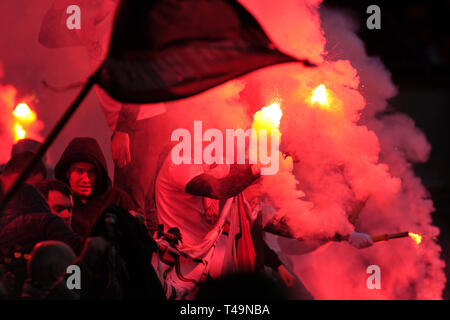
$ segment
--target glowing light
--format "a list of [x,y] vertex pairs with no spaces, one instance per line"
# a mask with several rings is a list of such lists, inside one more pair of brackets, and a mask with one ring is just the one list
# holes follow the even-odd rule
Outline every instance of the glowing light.
[[26,134],[26,132],[23,128],[19,123],[17,123],[14,125],[14,129],[15,141],[16,143],[17,141],[25,138]]
[[30,123],[35,121],[36,119],[36,115],[29,107],[26,103],[19,103],[13,112],[13,114],[18,121],[22,123]]
[[[261,142],[263,138],[266,139],[266,147],[274,153],[274,145],[271,143],[280,143],[281,138],[281,134],[279,130],[280,122],[283,114],[281,108],[281,104],[279,100],[274,100],[271,104],[261,108],[261,109],[254,114],[254,120],[252,124],[252,138],[250,142],[249,155],[254,159],[258,159],[258,163],[260,163],[259,158],[260,152],[258,152],[259,148],[262,147]],[[276,149],[278,153],[278,146],[275,146]],[[253,137],[257,139],[253,141]],[[254,133],[257,136],[253,136]]]
[[318,103],[322,106],[327,106],[329,105],[327,89],[326,88],[323,84],[321,84],[317,87],[316,87],[312,93],[311,100],[312,103]]
[[421,235],[410,232],[407,234],[418,244],[420,244],[422,240],[422,236]]
[[274,102],[269,105],[264,107],[258,111],[254,115],[254,121],[252,127],[255,129],[279,129],[280,122],[282,115],[282,111],[279,102]]

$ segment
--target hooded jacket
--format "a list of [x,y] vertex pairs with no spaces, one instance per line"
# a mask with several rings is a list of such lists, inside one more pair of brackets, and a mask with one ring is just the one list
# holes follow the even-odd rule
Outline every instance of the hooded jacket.
[[71,165],[76,162],[88,162],[94,165],[96,169],[96,176],[95,185],[90,196],[84,204],[80,198],[74,195],[74,207],[72,215],[72,229],[77,233],[83,236],[88,236],[92,227],[104,209],[110,205],[114,204],[126,210],[136,210],[136,206],[129,195],[122,190],[112,186],[111,180],[108,175],[107,164],[104,156],[99,145],[95,139],[87,137],[80,137],[72,140],[67,147],[55,167],[55,178],[69,185],[68,174]]
[[9,202],[3,212],[0,213],[0,263],[4,264],[7,270],[13,273],[15,277],[15,287],[10,294],[14,297],[18,297],[23,283],[27,275],[26,266],[27,262],[26,257],[37,243],[48,240],[62,241],[68,245],[79,255],[82,247],[82,239],[78,235],[74,234],[66,224],[63,219],[56,215],[52,214],[48,205],[45,199],[41,193],[31,185],[24,184]]

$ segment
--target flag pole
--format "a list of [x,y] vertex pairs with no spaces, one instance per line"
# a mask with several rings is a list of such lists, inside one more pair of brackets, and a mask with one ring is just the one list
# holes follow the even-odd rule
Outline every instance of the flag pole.
[[23,172],[18,177],[12,186],[0,202],[0,218],[7,204],[12,198],[29,176],[37,163],[47,151],[62,130],[78,108],[86,97],[96,82],[96,78],[100,68],[88,80],[79,94],[60,119],[47,137]]

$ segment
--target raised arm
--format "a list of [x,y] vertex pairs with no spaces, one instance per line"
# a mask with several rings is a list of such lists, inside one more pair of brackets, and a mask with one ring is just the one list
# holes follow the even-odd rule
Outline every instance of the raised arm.
[[260,175],[260,167],[257,165],[231,165],[229,174],[226,177],[218,179],[206,173],[195,177],[186,185],[185,192],[189,193],[193,195],[201,196],[220,200],[229,198],[237,195],[254,182]]

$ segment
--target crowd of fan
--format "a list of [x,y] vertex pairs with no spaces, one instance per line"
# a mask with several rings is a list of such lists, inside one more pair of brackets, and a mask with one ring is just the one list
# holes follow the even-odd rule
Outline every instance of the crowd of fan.
[[[45,164],[45,158],[37,163],[26,180],[0,214],[0,299],[67,299],[71,300],[86,299],[142,299],[167,300],[167,292],[150,261],[158,248],[153,229],[147,225],[141,212],[127,193],[113,186],[108,172],[105,158],[96,140],[92,138],[75,138],[69,144],[53,169]],[[275,283],[261,274],[250,273],[230,275],[224,278],[209,281],[199,292],[199,297],[203,299],[230,298],[269,298],[282,299],[288,297]],[[26,139],[20,141],[13,148],[10,160],[0,170],[0,200],[5,196],[21,173],[30,164],[40,143]],[[278,262],[276,267],[283,267]]]
[[[91,138],[75,138],[68,146],[54,168],[54,178],[47,180],[49,168],[41,160],[0,215],[0,297],[5,299],[63,299],[142,298],[165,299],[162,287],[150,262],[152,253],[156,250],[156,245],[146,228],[130,197],[123,191],[112,186],[108,173],[104,156],[96,140]],[[14,146],[11,158],[4,167],[0,175],[0,199],[4,197],[21,173],[34,157],[34,152],[39,145],[30,140],[25,140]],[[69,270],[71,265],[76,265],[81,275],[79,284],[71,287],[67,284],[72,274]]]

